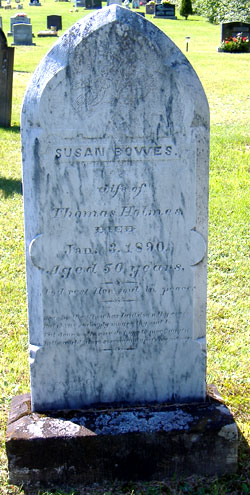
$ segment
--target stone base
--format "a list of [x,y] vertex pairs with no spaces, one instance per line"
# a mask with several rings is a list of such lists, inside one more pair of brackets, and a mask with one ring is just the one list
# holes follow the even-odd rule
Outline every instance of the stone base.
[[15,42],[11,43],[11,46],[36,46],[36,43],[23,43],[25,42],[19,43],[13,43]]
[[37,37],[58,37],[58,33],[53,31],[41,31],[37,33]]
[[237,427],[229,410],[220,401],[208,396],[205,403],[177,405],[153,405],[109,408],[104,406],[97,408],[88,408],[84,410],[51,412],[46,414],[30,413],[30,395],[16,396],[12,401],[6,436],[6,447],[9,465],[9,479],[11,484],[22,485],[26,488],[71,488],[97,482],[120,480],[161,480],[171,477],[180,477],[194,474],[214,476],[235,472],[237,464],[237,446],[238,442]]
[[175,16],[166,16],[158,15],[154,15],[154,18],[162,19],[175,20],[178,18]]

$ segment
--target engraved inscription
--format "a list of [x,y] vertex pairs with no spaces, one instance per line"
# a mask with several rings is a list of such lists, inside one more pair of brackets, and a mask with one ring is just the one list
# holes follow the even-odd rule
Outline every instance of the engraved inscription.
[[[55,146],[51,143],[50,153],[55,165],[53,182],[61,181],[63,194],[54,196],[46,212],[51,226],[51,237],[44,244],[51,247],[45,265],[39,262],[36,266],[45,274],[43,293],[45,300],[51,298],[62,302],[65,311],[70,311],[61,318],[45,315],[45,328],[44,337],[47,344],[57,343],[80,344],[100,350],[131,350],[143,345],[177,338],[192,339],[190,324],[191,320],[190,303],[194,289],[193,282],[186,253],[188,244],[186,239],[184,246],[183,228],[188,206],[182,196],[172,192],[171,172],[165,170],[166,162],[175,164],[175,170],[180,162],[176,144],[163,137],[156,143],[145,143],[141,137],[126,144],[106,139],[82,140],[78,137],[62,141]],[[152,302],[155,309],[159,310],[161,300],[168,310],[174,305],[175,311],[148,313],[141,311],[126,316],[121,310],[129,305],[140,310]],[[97,305],[101,315],[75,315],[76,307],[87,307],[92,302]],[[156,165],[161,167],[162,180],[155,180]],[[108,312],[109,308],[122,309],[110,317]],[[57,238],[53,233],[54,227],[58,232]],[[41,243],[40,253],[45,252]],[[74,195],[70,192],[74,183]],[[85,180],[89,186],[85,191]],[[33,249],[33,260],[36,253]]]
[[[190,339],[189,330],[176,324],[182,315],[180,311],[174,312],[158,311],[154,313],[134,312],[104,313],[100,315],[90,314],[78,314],[71,317],[67,315],[63,315],[59,317],[47,316],[44,321],[44,325],[45,331],[44,335],[46,344],[62,343],[72,345],[81,344],[103,350],[132,350],[141,345],[150,344],[157,341],[165,341],[178,338],[186,339]],[[67,328],[67,331],[62,331],[61,328]]]
[[[102,287],[90,287],[78,289],[74,288],[74,289],[63,287],[57,289],[45,288],[45,294],[50,297],[57,296],[55,297],[61,296],[80,297],[89,295],[92,297],[95,295],[104,295],[112,293],[113,288],[106,289]],[[183,294],[186,292],[190,292],[194,291],[195,287],[187,286],[165,287],[160,286],[157,288],[152,285],[145,285],[145,293],[156,294],[160,296],[172,295],[175,291]],[[123,293],[131,292],[138,293],[141,287],[138,283],[130,281],[124,281],[116,280],[116,282],[103,282],[103,285],[115,285],[136,283],[136,286],[130,289],[125,288],[118,289],[118,291],[113,293],[120,295],[122,291]]]
[[179,216],[183,216],[183,208],[170,209],[172,208],[156,208],[144,206],[141,208],[139,208],[134,205],[123,205],[119,210],[115,209],[103,210],[105,209],[81,210],[73,210],[69,207],[56,207],[52,208],[51,213],[52,218],[58,219],[61,218],[79,219],[100,218],[108,218],[110,219],[116,217],[121,218],[132,217],[130,218],[147,217],[155,217],[170,216],[174,215]]
[[68,256],[77,255],[93,255],[100,254],[98,255],[117,253],[122,253],[126,254],[133,253],[138,253],[143,255],[145,252],[154,254],[154,252],[161,253],[168,253],[173,250],[174,244],[170,242],[166,244],[165,242],[156,240],[155,242],[150,241],[140,242],[136,242],[136,241],[121,245],[116,242],[112,242],[108,244],[104,245],[99,244],[97,248],[93,247],[80,247],[75,244],[66,244],[64,254]]
[[47,270],[46,273],[49,275],[59,276],[60,278],[67,279],[71,276],[80,276],[87,273],[96,274],[105,274],[109,273],[113,275],[121,273],[128,277],[135,278],[139,275],[142,275],[147,273],[151,274],[155,272],[163,273],[177,271],[184,271],[184,267],[180,264],[171,265],[165,264],[158,264],[153,262],[146,264],[136,264],[138,265],[127,264],[123,262],[115,263],[110,262],[102,264],[94,263],[90,265],[75,266],[71,266],[55,265],[51,270]]
[[147,184],[143,182],[143,183],[131,187],[128,185],[120,183],[118,184],[107,184],[97,187],[98,191],[102,194],[106,195],[108,197],[112,198],[116,197],[119,192],[125,193],[131,190],[133,199],[134,199],[142,193],[143,189],[147,188],[148,186]]
[[[178,156],[177,148],[171,141],[165,138],[161,138],[159,142],[153,143],[145,143],[143,138],[139,137],[132,140],[130,144],[113,143],[109,145],[106,140],[100,139],[95,139],[95,146],[93,146],[93,140],[84,139],[84,145],[79,138],[72,139],[69,145],[65,145],[66,139],[60,144],[53,148],[53,158],[58,165],[67,162],[74,163],[95,162],[102,161],[107,162],[120,160],[121,161],[126,161],[129,159],[133,159],[133,161],[144,161],[145,159],[156,160],[163,160],[176,159]],[[73,141],[78,144],[72,144]]]

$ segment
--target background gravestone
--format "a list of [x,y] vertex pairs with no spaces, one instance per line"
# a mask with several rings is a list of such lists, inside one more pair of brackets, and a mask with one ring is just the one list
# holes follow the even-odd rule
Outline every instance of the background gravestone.
[[41,6],[41,2],[40,4],[39,0],[31,0],[29,4],[29,6]]
[[85,0],[77,0],[77,7],[85,7]]
[[47,16],[47,28],[49,29],[52,27],[50,26],[55,26],[57,31],[62,30],[62,17],[58,15],[49,15],[51,16]]
[[178,18],[175,15],[175,5],[169,4],[156,3],[155,6],[155,17],[159,17],[168,19],[172,19],[174,20]]
[[12,29],[13,27],[13,44],[16,45],[34,45],[32,35],[32,25],[30,24],[25,24],[21,23],[23,24],[13,24]]
[[107,0],[107,6],[114,4],[122,5],[122,0]]
[[11,123],[12,97],[13,71],[14,57],[14,48],[7,46],[7,41],[4,33],[0,27],[0,65],[1,69],[0,74],[0,126],[5,127],[9,127]]
[[100,9],[102,8],[102,4],[101,0],[85,0],[85,7],[87,10],[92,9]]
[[9,36],[13,34],[13,25],[16,24],[29,24],[31,23],[31,19],[25,15],[21,15],[17,14],[16,15],[11,17],[10,20],[10,30],[8,34]]
[[155,4],[146,4],[146,14],[150,15],[153,14],[154,14],[155,10]]
[[[81,22],[71,29],[66,59],[61,58],[60,44],[55,46],[44,64],[40,66],[26,95],[23,112],[24,184],[25,211],[31,362],[32,403],[34,410],[80,407],[90,403],[171,401],[176,402],[205,400],[206,262],[209,118],[207,101],[197,76],[182,54],[167,37],[158,33],[161,49],[151,48],[151,24],[134,14],[131,19],[142,32],[136,37],[131,27],[122,25],[128,19],[125,9],[115,5],[110,8],[113,16],[117,14],[122,24],[116,21],[81,39]],[[167,63],[174,57],[178,70]],[[105,13],[96,19],[106,19]]]
[[249,38],[250,38],[250,23],[240,22],[234,21],[236,22],[233,22],[221,23],[221,42],[230,37],[235,37],[238,33],[242,33],[243,37],[245,36]]

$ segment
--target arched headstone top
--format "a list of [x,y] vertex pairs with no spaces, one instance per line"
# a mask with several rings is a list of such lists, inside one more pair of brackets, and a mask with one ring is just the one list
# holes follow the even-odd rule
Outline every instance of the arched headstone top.
[[[143,132],[149,133],[153,139],[159,131],[159,119],[161,120],[160,131],[164,136],[171,123],[169,119],[169,111],[178,112],[182,117],[178,122],[208,127],[208,108],[204,92],[197,75],[184,55],[167,36],[150,22],[118,5],[114,4],[85,17],[66,32],[57,42],[36,71],[26,97],[26,102],[32,100],[34,107],[32,111],[35,119],[47,119],[49,115],[56,115],[63,129],[65,118],[68,126],[83,128],[82,115],[86,114],[88,122],[88,132],[91,138],[91,125],[97,105],[109,106],[111,112],[114,106],[119,114],[119,106],[125,104],[128,108],[132,100],[135,111],[145,112],[145,119],[153,120],[149,131],[144,127]],[[100,119],[103,135],[114,132],[114,121],[107,120],[106,110]],[[128,115],[121,125],[124,132],[128,135],[133,129]],[[161,97],[163,112],[152,112],[151,105]],[[64,106],[57,99],[61,93],[60,88],[64,87]],[[140,75],[143,71],[145,80],[142,83]],[[171,131],[180,132],[179,126]],[[171,97],[174,89],[175,99]],[[23,109],[26,113],[26,103]],[[146,100],[146,109],[143,107]],[[154,135],[151,134],[154,126]]]
[[80,20],[62,36],[40,64],[32,79],[24,100],[22,119],[23,167],[27,277],[29,305],[32,404],[33,410],[80,407],[92,403],[204,400],[205,394],[206,261],[207,233],[209,112],[206,97],[198,77],[186,58],[170,39],[148,21],[127,9],[114,4]]

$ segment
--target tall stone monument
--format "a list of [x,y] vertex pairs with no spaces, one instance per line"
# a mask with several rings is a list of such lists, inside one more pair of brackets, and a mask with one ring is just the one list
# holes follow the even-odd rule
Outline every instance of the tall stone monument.
[[[106,444],[107,456],[114,468],[108,467],[103,460],[105,447],[101,443],[101,467],[96,453],[86,461],[91,465],[92,480],[107,476],[122,478],[148,476],[145,434],[151,435],[151,453],[155,451],[155,463],[151,477],[188,471],[209,474],[235,468],[235,441],[230,443],[231,461],[214,469],[214,457],[224,449],[224,438],[217,441],[211,433],[211,413],[220,418],[217,430],[228,426],[235,433],[233,422],[221,405],[212,404],[207,421],[206,384],[206,272],[208,195],[209,109],[201,83],[187,60],[170,39],[151,23],[122,7],[113,5],[80,20],[62,36],[36,70],[25,97],[22,115],[23,171],[31,378],[31,406],[34,413],[51,411],[46,427],[56,442],[51,416],[59,410],[85,409],[84,419],[73,417],[58,434],[59,438],[76,435],[80,443],[97,436],[112,438],[112,446]],[[190,451],[175,453],[174,442],[181,444],[188,431],[201,442],[195,453],[197,459],[203,456],[203,468],[195,468],[186,462]],[[137,432],[138,461],[144,474],[125,468],[129,464],[130,432]],[[85,468],[66,457],[77,479],[88,480]],[[161,433],[178,431],[182,439],[175,437],[171,451],[166,454],[166,439]],[[113,411],[103,414],[99,409],[111,406]],[[31,476],[36,476],[40,468],[36,464]],[[168,464],[167,457],[176,458],[180,460]],[[123,462],[113,461],[124,454]],[[201,434],[200,423],[207,425]],[[67,480],[69,468],[63,468]],[[45,424],[43,415],[37,420]],[[48,472],[56,474],[50,465]],[[155,443],[156,432],[161,432]]]
[[209,120],[207,100],[197,76],[182,54],[169,39],[148,22],[144,22],[125,10],[115,7],[74,26],[55,46],[36,72],[25,97],[22,121],[24,198],[31,365],[32,409],[38,411],[62,408],[76,408],[88,404],[126,401],[130,403],[204,401],[205,395],[206,263],[208,182],[208,154]]
[[14,58],[14,47],[8,47],[6,37],[3,31],[0,26],[0,68],[1,66],[0,75],[0,126],[5,127],[10,127],[11,123],[12,101],[13,72]]

